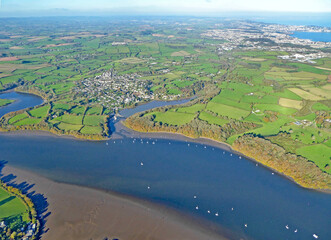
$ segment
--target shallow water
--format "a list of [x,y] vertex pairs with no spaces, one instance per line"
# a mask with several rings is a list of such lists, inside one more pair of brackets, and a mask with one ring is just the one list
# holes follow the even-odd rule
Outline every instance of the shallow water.
[[[331,195],[308,190],[302,188],[282,177],[248,160],[226,151],[205,145],[180,141],[160,139],[135,139],[128,138],[108,141],[108,145],[104,142],[92,142],[48,136],[0,134],[0,160],[6,160],[11,165],[32,171],[54,180],[110,190],[162,203],[194,216],[211,221],[231,230],[246,239],[314,239],[313,234],[317,234],[320,239],[331,239]],[[297,234],[293,231],[298,228]]]

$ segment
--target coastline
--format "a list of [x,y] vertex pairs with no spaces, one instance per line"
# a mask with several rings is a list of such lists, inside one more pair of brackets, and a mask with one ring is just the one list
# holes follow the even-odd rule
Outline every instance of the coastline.
[[211,225],[201,223],[197,220],[188,217],[173,210],[158,204],[113,193],[91,188],[55,182],[31,172],[14,167],[6,165],[2,172],[4,175],[13,174],[17,176],[15,182],[26,182],[33,185],[32,191],[43,194],[49,204],[48,211],[50,214],[46,219],[45,232],[42,236],[42,239],[52,240],[65,239],[104,239],[105,237],[125,239],[168,239],[191,240],[208,239],[212,240],[221,239],[219,240],[232,239],[231,234],[221,230],[221,232]]

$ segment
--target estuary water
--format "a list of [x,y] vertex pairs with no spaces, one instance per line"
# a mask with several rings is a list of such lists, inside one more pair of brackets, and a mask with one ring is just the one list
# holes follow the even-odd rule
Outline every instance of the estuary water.
[[228,151],[206,145],[191,142],[162,139],[153,139],[127,138],[98,142],[94,142],[49,136],[4,134],[0,134],[0,160],[7,160],[9,165],[31,171],[57,181],[109,190],[161,203],[197,218],[206,220],[226,228],[237,234],[243,239],[277,240],[282,239],[314,239],[313,234],[317,235],[320,239],[331,239],[331,195],[301,188],[292,182],[253,162]]
[[9,99],[14,100],[16,101],[4,107],[0,107],[0,117],[1,117],[7,113],[23,109],[32,107],[43,103],[43,100],[39,97],[35,95],[22,93],[15,92],[11,91],[12,92],[8,92],[0,94],[0,98],[3,99]]

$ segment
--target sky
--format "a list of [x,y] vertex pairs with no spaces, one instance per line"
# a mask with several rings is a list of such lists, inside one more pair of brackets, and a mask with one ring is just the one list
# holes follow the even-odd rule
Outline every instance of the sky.
[[245,12],[255,11],[288,12],[331,12],[331,0],[0,0],[2,3],[0,12],[14,12],[35,11],[60,9],[70,11],[74,11],[119,12],[140,12],[151,13],[155,12],[164,13],[210,13],[231,11],[232,12],[240,11]]

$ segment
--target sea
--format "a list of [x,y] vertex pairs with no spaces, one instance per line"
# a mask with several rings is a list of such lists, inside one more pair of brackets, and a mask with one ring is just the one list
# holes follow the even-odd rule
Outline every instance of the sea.
[[[269,23],[281,24],[288,25],[296,25],[313,26],[326,27],[331,28],[331,13],[309,13],[293,14],[279,13],[275,14],[271,13],[267,15],[269,16],[264,15],[256,16],[250,16],[249,19],[260,22]],[[292,36],[303,39],[309,39],[313,41],[331,42],[331,33],[327,32],[294,32]]]

